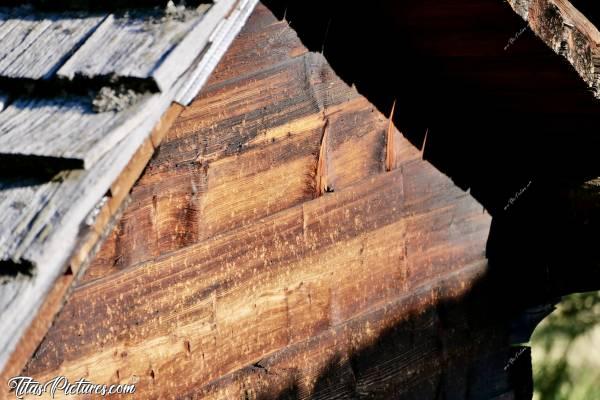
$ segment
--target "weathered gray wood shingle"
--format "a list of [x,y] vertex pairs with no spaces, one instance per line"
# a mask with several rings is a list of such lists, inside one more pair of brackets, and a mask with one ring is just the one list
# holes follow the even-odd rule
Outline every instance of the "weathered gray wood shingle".
[[143,117],[147,101],[141,100],[135,106],[119,112],[113,111],[98,113],[93,111],[90,99],[73,96],[54,98],[22,98],[15,101],[0,114],[0,158],[7,155],[16,155],[64,159],[64,164],[77,168],[89,167],[126,135]]
[[[142,97],[143,91],[168,91],[215,36],[217,27],[220,32],[231,31],[234,14],[246,3],[233,0],[221,0],[213,4],[203,4],[197,8],[166,11],[154,10],[140,10],[124,14],[75,18],[72,13],[47,14],[34,12],[30,15],[21,8],[12,12],[5,11],[0,30],[0,37],[7,37],[0,44],[0,77],[10,83],[12,79],[20,79],[54,81],[54,86],[45,86],[44,96],[48,95],[48,87],[52,90],[57,87],[73,91],[79,96],[90,93],[94,96],[101,86],[110,91],[112,85],[133,85],[137,97]],[[100,110],[88,106],[91,102],[68,95],[64,98],[19,98],[0,117],[0,159],[18,156],[30,164],[53,163],[58,167],[88,168],[122,139],[136,119],[143,118],[144,106],[131,101],[134,106],[117,107],[121,112],[117,113],[102,101],[95,102]],[[205,71],[209,62],[213,66],[220,57],[214,54],[201,67]],[[222,49],[224,40],[220,35],[217,45]],[[76,84],[66,82],[77,78]]]
[[[122,65],[121,71],[143,71],[159,79],[163,86],[160,92],[147,94],[134,104],[120,111],[93,112],[91,98],[62,93],[55,96],[35,98],[11,94],[11,102],[0,114],[0,153],[7,155],[58,157],[78,159],[87,169],[66,170],[54,175],[52,180],[0,177],[0,268],[9,264],[28,265],[33,268],[32,275],[11,277],[0,270],[1,287],[0,294],[0,326],[4,327],[0,339],[0,370],[4,365],[54,282],[61,273],[75,246],[85,219],[107,192],[114,181],[127,166],[132,157],[149,135],[163,113],[175,99],[188,103],[212,70],[258,1],[219,0],[201,17],[184,22],[189,29],[179,31],[184,37],[170,36],[172,40],[179,40],[178,45],[165,52],[132,52],[137,57],[147,53],[150,58],[128,66],[123,53],[116,50],[114,66]],[[114,24],[115,17],[106,20],[105,24]],[[100,68],[101,63],[97,65],[98,73],[109,70]],[[0,110],[4,102],[0,93]],[[95,31],[87,40],[94,40]],[[154,59],[157,54],[162,54],[159,60]],[[104,49],[95,47],[99,54]],[[110,58],[103,61],[110,65]],[[117,47],[117,41],[109,45]]]
[[14,12],[0,11],[0,77],[10,78],[39,79],[47,79],[51,78],[78,46],[90,35],[103,19],[103,16],[85,16],[77,17],[71,14],[24,14],[24,11]]
[[[96,29],[88,35],[71,59],[61,69],[61,74],[73,67],[75,72],[63,78],[73,77],[86,70],[89,78],[107,75],[126,77],[151,77],[152,73],[160,70],[165,82],[172,82],[160,93],[140,95],[136,102],[119,111],[113,110],[98,112],[94,109],[91,97],[59,92],[54,96],[11,95],[11,101],[0,114],[0,159],[30,158],[71,160],[70,166],[84,167],[90,171],[65,171],[60,180],[45,183],[20,185],[0,177],[0,209],[6,217],[0,220],[0,261],[24,262],[40,264],[39,254],[45,253],[44,245],[53,232],[68,222],[63,212],[52,212],[59,209],[67,210],[77,208],[83,199],[95,204],[109,187],[102,187],[103,193],[85,199],[88,188],[95,187],[96,180],[89,181],[84,177],[106,175],[102,162],[108,156],[127,159],[118,145],[135,131],[143,139],[149,135],[153,125],[170,102],[190,92],[190,87],[199,88],[198,77],[203,82],[220,56],[256,3],[252,1],[221,0],[212,5],[203,5],[197,9],[184,11],[164,18],[157,17],[155,11],[142,11],[132,16],[119,16],[95,17]],[[67,187],[74,185],[79,187],[72,196],[53,189],[56,185]],[[28,35],[10,39],[10,47]],[[29,45],[34,45],[36,40],[28,39]],[[19,33],[24,27],[17,23]],[[76,226],[82,221],[75,217]],[[15,24],[12,17],[7,23]]]
[[[89,78],[102,77],[115,77],[134,78],[144,80],[153,80],[161,90],[167,90],[173,82],[190,65],[185,63],[178,63],[168,76],[163,79],[156,79],[155,72],[163,62],[172,57],[177,57],[179,52],[177,47],[197,24],[201,23],[210,6],[206,5],[198,10],[187,10],[179,16],[170,17],[144,13],[132,16],[127,14],[118,17],[111,15],[102,23],[85,43],[65,64],[58,72],[58,76],[72,79],[77,76]],[[195,51],[203,50],[204,44],[197,43]]]

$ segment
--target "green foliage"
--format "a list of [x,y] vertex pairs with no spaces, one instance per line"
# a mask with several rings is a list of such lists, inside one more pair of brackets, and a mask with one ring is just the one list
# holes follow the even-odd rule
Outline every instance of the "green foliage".
[[535,398],[541,400],[587,400],[600,399],[600,359],[592,366],[584,355],[586,346],[591,346],[592,335],[600,332],[596,327],[600,325],[600,292],[577,293],[563,298],[556,311],[544,320],[536,330],[532,338],[532,351],[534,355],[534,380]]

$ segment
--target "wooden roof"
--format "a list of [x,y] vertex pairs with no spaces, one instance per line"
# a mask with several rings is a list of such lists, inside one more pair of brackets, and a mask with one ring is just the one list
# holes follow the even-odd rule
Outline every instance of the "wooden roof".
[[[167,97],[169,102],[177,95],[176,80],[182,77],[207,45],[210,35],[235,2],[231,0],[220,2],[213,7],[206,5],[197,9],[184,9],[179,17],[171,17],[163,11],[142,11],[125,14],[53,13],[42,13],[20,8],[10,9],[1,15],[0,36],[4,38],[0,50],[0,77],[8,87],[13,87],[13,104],[0,114],[0,155],[17,155],[33,158],[47,158],[73,160],[76,166],[89,168],[139,124],[139,118],[144,119],[163,112],[165,108],[142,102],[158,89],[164,93],[172,91]],[[58,90],[38,98],[44,87],[52,84],[68,92],[65,99]],[[30,83],[33,93],[27,97],[22,88],[25,81]],[[113,91],[113,102],[100,98]],[[86,91],[92,92],[93,102],[88,98]],[[107,88],[103,91],[97,91],[102,86]],[[139,107],[130,107],[131,102]]]
[[[600,76],[598,72],[600,65],[600,32],[592,22],[573,5],[577,0],[572,2],[567,0],[507,0],[520,16],[527,21],[532,30],[554,51],[567,59],[594,93],[596,97],[600,97]],[[591,2],[581,2],[584,8],[594,8]]]
[[[102,234],[104,226],[119,206],[165,132],[164,122],[172,121],[173,111],[181,108],[171,103],[189,101],[191,91],[199,89],[246,20],[257,1],[222,0],[213,5],[203,4],[196,8],[177,8],[173,16],[170,10],[132,10],[128,13],[96,13],[55,10],[49,12],[30,7],[5,8],[0,13],[0,81],[2,90],[0,111],[0,212],[3,217],[0,221],[0,325],[4,328],[0,340],[0,368],[4,366],[22,335],[58,278],[67,268],[75,251],[80,245],[89,250]],[[89,234],[96,228],[96,237]]]

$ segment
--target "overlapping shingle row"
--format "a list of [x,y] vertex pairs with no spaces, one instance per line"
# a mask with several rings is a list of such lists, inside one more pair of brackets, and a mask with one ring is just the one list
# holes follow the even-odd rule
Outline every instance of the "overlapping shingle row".
[[173,101],[188,103],[204,82],[255,6],[256,1],[216,0],[212,3],[185,7],[164,2],[162,7],[108,11],[64,10],[41,11],[33,6],[1,9],[0,14],[0,157],[0,260],[0,325],[4,328],[0,341],[0,370],[8,359],[16,343],[55,280],[64,270],[89,216],[145,141]]

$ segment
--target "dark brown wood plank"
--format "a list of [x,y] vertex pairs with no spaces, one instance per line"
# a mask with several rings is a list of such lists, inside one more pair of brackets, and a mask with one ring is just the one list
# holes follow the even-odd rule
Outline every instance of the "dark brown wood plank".
[[[207,382],[280,348],[307,339],[328,328],[338,326],[364,312],[381,307],[404,293],[409,293],[436,277],[478,262],[485,262],[483,255],[489,218],[468,196],[462,195],[423,161],[388,174],[381,174],[371,180],[303,204],[253,225],[179,251],[156,261],[132,267],[81,287],[75,292],[37,354],[33,373],[54,373],[55,367],[70,375],[82,374],[86,370],[100,381],[113,380],[117,369],[120,377],[142,376],[140,368],[149,363],[154,366],[155,374],[177,375],[180,368],[196,371],[180,387]],[[201,352],[189,358],[185,351],[185,342]],[[114,351],[128,353],[127,357],[115,360]],[[94,358],[97,369],[88,363]]]
[[[138,206],[126,212],[119,225],[116,246],[121,254],[110,262],[89,270],[88,277],[101,275],[99,268],[107,270],[137,263],[216,235],[241,225],[245,225],[314,197],[314,178],[323,124],[330,119],[332,134],[331,154],[332,168],[339,168],[332,179],[337,189],[375,173],[381,172],[387,123],[368,102],[338,79],[319,55],[301,55],[266,70],[226,80],[205,89],[193,104],[183,112],[132,194],[132,200]],[[234,45],[232,52],[247,51],[245,46]],[[229,67],[228,61],[224,60],[216,73]],[[306,78],[314,81],[313,89],[306,89]],[[265,37],[261,33],[256,39],[262,44]],[[411,148],[405,140],[402,149]],[[243,33],[239,40],[248,41]]]
[[[203,386],[192,389],[187,395],[205,399],[244,398],[282,399],[311,398],[321,399],[362,397],[388,399],[432,399],[441,396],[464,398],[528,398],[515,391],[524,391],[531,396],[531,385],[518,380],[520,372],[516,366],[511,365],[512,370],[505,369],[509,360],[519,348],[505,348],[507,328],[492,322],[484,328],[477,326],[471,322],[465,308],[456,307],[446,301],[439,301],[439,294],[452,292],[459,299],[464,289],[463,282],[472,281],[485,274],[486,265],[474,265],[442,280],[425,286],[373,312],[362,315],[339,327],[330,329],[303,342],[291,345],[241,369]],[[522,352],[518,362],[526,365],[528,356]],[[401,318],[393,311],[400,306],[405,312]],[[451,313],[452,321],[447,320]]]
[[[52,286],[68,266],[74,251],[78,252],[72,264],[77,265],[89,258],[89,253],[98,239],[98,232],[86,229],[90,213],[97,212],[98,204],[110,188],[111,194],[108,202],[98,215],[105,221],[110,211],[114,212],[154,150],[153,144],[164,134],[159,132],[160,127],[152,134],[153,129],[173,98],[191,82],[197,87],[206,81],[196,82],[194,77],[199,73],[209,74],[221,52],[226,49],[254,7],[256,1],[248,1],[239,4],[245,8],[232,10],[229,14],[236,21],[227,21],[219,32],[224,34],[214,46],[215,50],[199,54],[192,52],[193,67],[184,74],[176,77],[177,83],[165,92],[154,95],[143,106],[146,117],[142,120],[128,119],[121,128],[130,123],[127,138],[120,142],[117,150],[104,154],[90,171],[70,171],[59,174],[52,180],[23,180],[10,178],[2,179],[0,201],[7,210],[1,224],[10,235],[2,237],[0,264],[2,268],[2,279],[3,289],[0,293],[0,319],[5,329],[1,339],[0,366],[4,367],[41,306],[45,296],[51,293]],[[223,9],[230,2],[224,1],[210,10]],[[202,63],[204,55],[210,55],[212,63]],[[53,317],[44,317],[46,322]]]

